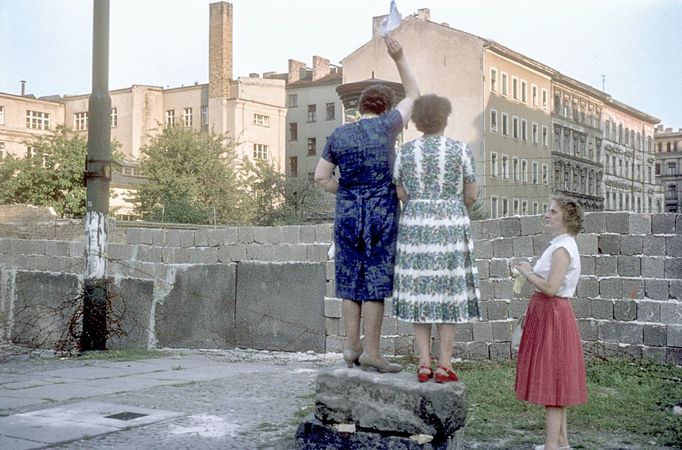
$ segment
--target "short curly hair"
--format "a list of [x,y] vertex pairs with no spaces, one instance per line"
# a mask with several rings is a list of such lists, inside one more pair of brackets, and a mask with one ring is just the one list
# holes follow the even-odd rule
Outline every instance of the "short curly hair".
[[369,86],[362,91],[358,102],[359,108],[361,114],[367,113],[371,113],[379,115],[390,110],[393,106],[395,99],[395,95],[392,89],[384,85],[379,84],[375,84]]
[[581,206],[574,200],[561,195],[551,197],[552,201],[556,202],[563,214],[563,221],[567,228],[569,234],[576,235],[583,230],[583,212]]
[[447,124],[448,117],[452,111],[452,107],[450,102],[447,98],[432,94],[420,96],[415,102],[413,108],[412,119],[415,123],[418,130],[427,134],[432,134],[438,132],[443,129]]

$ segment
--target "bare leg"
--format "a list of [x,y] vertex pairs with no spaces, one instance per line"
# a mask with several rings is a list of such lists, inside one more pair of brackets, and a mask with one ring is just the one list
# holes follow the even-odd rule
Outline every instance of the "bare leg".
[[560,447],[569,447],[567,435],[567,407],[562,407],[562,417],[559,436],[558,443]]
[[362,352],[362,346],[360,340],[360,330],[361,308],[361,303],[349,300],[342,300],[342,314],[344,319],[346,338],[347,336],[346,344],[346,348],[358,352]]
[[384,301],[367,301],[362,303],[362,315],[364,319],[364,329],[365,339],[364,352],[372,359],[381,359],[380,350],[380,338],[383,319],[384,305]]
[[437,328],[439,336],[439,356],[440,362],[439,364],[449,369],[452,369],[452,361],[455,332],[455,325],[448,323],[437,324]]
[[428,324],[414,323],[415,338],[419,355],[419,362],[420,366],[430,366],[431,362],[431,333],[432,325]]
[[558,443],[562,419],[562,410],[565,408],[559,407],[546,406],[546,427],[545,450],[556,450],[558,447]]

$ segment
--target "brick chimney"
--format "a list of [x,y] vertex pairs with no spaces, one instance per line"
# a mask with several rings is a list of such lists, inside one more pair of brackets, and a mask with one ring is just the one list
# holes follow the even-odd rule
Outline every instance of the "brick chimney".
[[233,4],[223,1],[210,4],[209,41],[209,97],[230,97],[230,82],[232,78],[233,64]]
[[312,81],[316,81],[330,74],[330,60],[326,59],[319,56],[313,56],[313,62]]
[[301,78],[305,76],[306,72],[306,66],[304,62],[297,61],[289,58],[288,63],[288,76],[287,83],[293,83],[300,80]]
[[418,9],[417,15],[417,19],[425,21],[430,21],[430,9],[426,8],[420,8],[422,9]]

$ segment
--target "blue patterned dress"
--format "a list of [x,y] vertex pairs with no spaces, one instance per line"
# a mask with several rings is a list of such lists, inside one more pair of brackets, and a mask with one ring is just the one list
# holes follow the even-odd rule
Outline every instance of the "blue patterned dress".
[[335,263],[336,297],[355,301],[382,300],[392,294],[398,207],[395,186],[392,182],[392,165],[395,153],[395,140],[402,127],[402,117],[399,111],[393,110],[379,116],[360,120],[337,128],[327,140],[322,158],[340,168],[339,188],[336,197],[334,235],[336,250]]
[[394,177],[396,184],[402,184],[409,196],[400,219],[397,248],[393,305],[394,316],[404,321],[419,323],[455,323],[479,319],[479,280],[473,252],[473,241],[469,219],[463,196],[464,182],[475,182],[474,160],[470,150],[465,144],[442,136],[430,136],[416,139],[403,146],[396,159]]

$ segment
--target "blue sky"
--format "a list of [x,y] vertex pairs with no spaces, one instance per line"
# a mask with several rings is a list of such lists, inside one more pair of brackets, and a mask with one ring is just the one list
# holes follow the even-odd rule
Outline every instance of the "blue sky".
[[[657,117],[668,127],[682,129],[682,0],[575,0],[571,1],[509,0],[396,0],[402,16],[416,12],[420,8],[430,8],[432,20],[496,41],[601,90],[604,74],[606,91],[616,99]],[[286,71],[289,57],[311,63],[313,54],[323,56],[335,63],[370,39],[372,16],[388,13],[389,0],[233,0],[235,24],[234,35],[234,76],[247,76],[249,72]],[[92,0],[0,0],[0,92],[19,93],[21,80],[28,80],[27,91],[36,95],[87,93],[91,87]],[[208,81],[208,0],[111,0],[110,89],[121,88],[137,83],[172,87]]]

